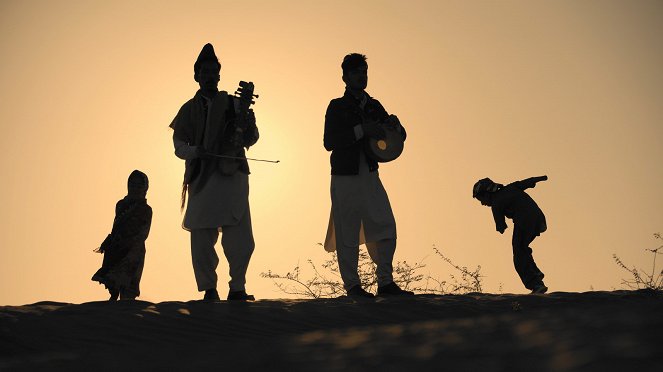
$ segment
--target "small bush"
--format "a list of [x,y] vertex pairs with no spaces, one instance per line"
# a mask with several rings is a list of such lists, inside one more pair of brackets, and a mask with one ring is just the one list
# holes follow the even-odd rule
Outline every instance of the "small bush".
[[449,274],[450,280],[446,280],[442,281],[429,276],[428,279],[436,283],[438,285],[426,293],[444,294],[483,293],[482,280],[483,276],[480,274],[481,266],[477,265],[475,269],[471,271],[465,266],[458,266],[449,258],[444,255],[437,247],[433,246],[433,250],[439,257],[453,268],[457,274]]
[[[630,289],[645,289],[658,291],[663,290],[663,269],[659,272],[656,271],[656,259],[658,255],[663,254],[663,244],[657,248],[653,249],[646,249],[644,250],[653,253],[653,259],[651,273],[649,273],[641,269],[627,267],[625,263],[615,254],[612,255],[617,265],[630,273],[633,279],[622,279],[622,285],[623,285]],[[656,233],[654,235],[655,239],[662,240],[663,239],[660,233]]]
[[[476,267],[473,271],[455,264],[434,245],[433,251],[460,274],[449,274],[450,280],[442,280],[427,276],[420,272],[426,265],[419,262],[411,264],[406,261],[398,261],[394,264],[393,271],[394,282],[404,289],[427,294],[458,294],[472,292],[482,292],[480,266]],[[336,252],[332,252],[329,259],[318,265],[311,260],[307,260],[307,265],[312,271],[312,277],[302,278],[302,270],[299,264],[292,270],[284,274],[275,273],[270,270],[259,275],[264,278],[272,279],[279,290],[287,294],[308,298],[333,298],[345,295],[345,291],[339,271]],[[365,290],[375,293],[377,289],[376,266],[366,251],[360,248],[359,257],[358,272],[361,283]]]

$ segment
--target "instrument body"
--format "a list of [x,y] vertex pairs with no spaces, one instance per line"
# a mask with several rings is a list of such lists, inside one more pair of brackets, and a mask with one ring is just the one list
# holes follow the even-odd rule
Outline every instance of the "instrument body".
[[397,129],[399,125],[397,119],[394,121],[391,116],[386,122],[377,123],[381,126],[385,133],[385,138],[379,139],[368,137],[366,141],[365,150],[366,154],[374,160],[381,163],[393,161],[400,156],[404,149],[404,135]]

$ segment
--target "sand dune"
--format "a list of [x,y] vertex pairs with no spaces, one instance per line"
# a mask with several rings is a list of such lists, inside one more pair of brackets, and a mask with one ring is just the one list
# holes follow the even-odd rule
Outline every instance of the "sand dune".
[[638,291],[616,291],[612,292],[556,293],[540,296],[478,294],[441,296],[422,295],[403,299],[397,298],[357,301],[345,298],[326,300],[262,300],[251,303],[164,302],[156,304],[141,301],[121,302],[95,302],[76,304],[41,302],[29,305],[0,307],[0,370],[165,370],[358,371],[436,371],[447,370],[470,371],[595,371],[662,370],[663,360],[660,344],[663,331],[663,294]]

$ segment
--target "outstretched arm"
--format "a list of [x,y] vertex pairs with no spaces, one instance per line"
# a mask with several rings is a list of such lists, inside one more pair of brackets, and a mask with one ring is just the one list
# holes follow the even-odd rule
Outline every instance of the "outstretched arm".
[[522,190],[535,187],[537,182],[545,181],[549,178],[548,177],[544,175],[544,176],[533,177],[529,178],[519,181],[513,183],[514,186]]

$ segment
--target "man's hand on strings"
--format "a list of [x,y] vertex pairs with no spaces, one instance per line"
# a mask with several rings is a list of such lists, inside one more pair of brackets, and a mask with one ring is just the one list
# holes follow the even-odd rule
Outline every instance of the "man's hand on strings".
[[247,113],[247,127],[250,128],[254,126],[256,126],[256,118],[253,109],[249,109]]

